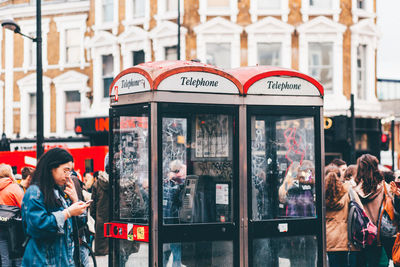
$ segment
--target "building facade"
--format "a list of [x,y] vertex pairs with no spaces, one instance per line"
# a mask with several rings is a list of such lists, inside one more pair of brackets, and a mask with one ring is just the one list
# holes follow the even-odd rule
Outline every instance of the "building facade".
[[[325,86],[325,116],[332,119],[334,128],[337,117],[348,116],[350,93],[355,95],[356,118],[378,119],[380,115],[380,106],[376,96],[376,52],[379,33],[376,26],[376,0],[268,0],[180,0],[180,51],[177,51],[178,41],[177,33],[178,1],[168,0],[122,0],[43,1],[42,12],[44,79],[45,136],[74,136],[73,117],[107,117],[109,108],[108,91],[112,80],[121,70],[145,61],[176,59],[179,52],[181,59],[195,59],[224,68],[232,68],[249,65],[273,65],[296,69],[311,75]],[[35,110],[34,101],[35,83],[34,43],[3,28],[0,32],[0,111],[0,124],[8,137],[33,137],[35,131],[34,124]],[[0,19],[13,19],[20,24],[22,32],[35,35],[35,1],[3,1],[0,8]],[[347,151],[329,151],[338,145],[334,143],[326,146],[328,153],[343,158]],[[348,134],[341,127],[333,132],[342,132],[340,141],[347,141]],[[357,136],[361,140],[363,135],[361,131]],[[325,133],[329,139],[330,131]]]

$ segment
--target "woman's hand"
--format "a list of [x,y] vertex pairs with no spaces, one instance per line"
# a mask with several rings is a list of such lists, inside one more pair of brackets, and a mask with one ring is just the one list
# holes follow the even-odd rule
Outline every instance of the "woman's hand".
[[64,192],[68,195],[72,202],[72,203],[76,203],[78,200],[77,192],[76,191],[75,186],[70,176],[67,178],[66,185],[66,189],[65,187]]
[[393,181],[391,182],[390,183],[390,190],[392,193],[393,194],[397,196],[400,196],[400,191],[398,187],[397,189],[397,186],[395,182]]
[[64,215],[65,215],[67,219],[73,216],[78,216],[85,212],[86,208],[91,204],[89,202],[87,205],[87,203],[80,201],[79,202],[73,203],[71,206],[64,210]]

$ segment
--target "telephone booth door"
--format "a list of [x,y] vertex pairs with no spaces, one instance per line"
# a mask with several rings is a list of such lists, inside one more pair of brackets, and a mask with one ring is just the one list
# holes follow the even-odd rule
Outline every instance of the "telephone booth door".
[[288,107],[270,108],[248,107],[248,154],[249,178],[248,182],[249,220],[249,250],[250,266],[318,266],[322,256],[318,248],[322,248],[322,233],[320,212],[321,208],[321,194],[315,192],[321,187],[321,178],[319,174],[321,170],[320,153],[315,149],[320,145],[319,140],[315,137],[320,135],[319,128],[319,111],[311,107]]
[[160,266],[186,266],[190,267],[213,266],[225,267],[238,266],[238,238],[239,234],[238,219],[238,159],[238,124],[237,107],[226,105],[214,105],[162,103],[158,105],[159,113],[158,125],[159,147],[159,208],[159,258]]
[[150,120],[149,105],[145,104],[140,104],[127,107],[119,107],[110,110],[110,132],[111,144],[109,154],[111,185],[110,214],[114,221],[119,223],[105,224],[105,235],[109,237],[115,237],[109,239],[109,266],[149,266],[150,259],[149,238],[150,212],[149,208],[151,191],[150,182],[150,168],[149,164],[150,160],[150,148],[149,144],[150,132]]

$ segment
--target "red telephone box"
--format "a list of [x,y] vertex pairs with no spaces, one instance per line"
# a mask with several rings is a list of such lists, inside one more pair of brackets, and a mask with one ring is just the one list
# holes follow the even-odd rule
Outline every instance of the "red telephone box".
[[112,219],[105,227],[105,233],[110,239],[110,266],[323,266],[325,259],[324,215],[322,193],[323,139],[323,87],[314,79],[297,71],[263,66],[240,68],[226,71],[210,65],[188,61],[161,61],[141,64],[121,72],[114,80],[110,88],[111,107],[110,112],[110,148]]

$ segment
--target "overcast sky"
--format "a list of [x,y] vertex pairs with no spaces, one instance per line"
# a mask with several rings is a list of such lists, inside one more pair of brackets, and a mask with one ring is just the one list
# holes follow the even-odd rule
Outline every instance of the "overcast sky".
[[377,77],[380,78],[400,79],[400,12],[399,14],[400,6],[400,0],[377,0],[377,22],[380,33],[381,34],[378,46],[377,64]]

